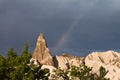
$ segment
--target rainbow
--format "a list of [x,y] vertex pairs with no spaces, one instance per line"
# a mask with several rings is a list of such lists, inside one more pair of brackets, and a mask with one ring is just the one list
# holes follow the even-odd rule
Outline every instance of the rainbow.
[[[69,36],[79,22],[81,20],[79,19],[85,18],[83,17],[87,14],[81,14],[83,15],[79,14],[78,13],[77,17],[74,18],[73,23],[72,21],[69,27],[62,35],[55,45],[54,48],[57,48],[55,49],[62,47],[63,45],[64,44],[65,44],[68,39]],[[86,13],[90,11],[98,2],[97,0],[94,4],[93,2],[89,9]]]
[[65,44],[70,34],[74,29],[78,23],[81,17],[80,15],[78,18],[78,15],[70,25],[68,29],[66,30],[68,31],[65,31],[57,42],[54,47],[56,49],[62,47],[63,44]]

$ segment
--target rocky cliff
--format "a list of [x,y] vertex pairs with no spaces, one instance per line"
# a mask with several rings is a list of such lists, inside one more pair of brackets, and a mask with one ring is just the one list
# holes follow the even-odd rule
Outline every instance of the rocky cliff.
[[85,58],[70,55],[66,54],[63,54],[59,56],[55,55],[57,56],[52,56],[49,49],[48,49],[46,41],[44,36],[43,33],[41,33],[38,38],[37,40],[36,47],[33,54],[32,58],[37,60],[40,64],[46,65],[53,66],[57,68],[59,67],[59,68],[63,69],[67,69],[72,66],[74,65],[79,66],[79,65],[83,64],[83,59]]
[[44,36],[43,33],[41,33],[38,38],[37,40],[36,47],[35,49],[32,57],[37,60],[40,64],[47,65],[55,66],[54,65],[54,63],[49,49],[48,49],[46,41]]
[[62,69],[68,69],[72,66],[79,66],[83,64],[84,57],[83,59],[83,57],[79,57],[67,54],[63,54],[59,56],[55,55],[57,56],[54,56],[54,59],[53,57],[56,67],[58,67]]
[[120,53],[118,53],[114,51],[108,51],[104,52],[94,52],[88,55],[85,59],[85,64],[88,66],[93,67],[92,72],[95,73],[100,74],[98,72],[100,67],[103,66],[108,72],[106,76],[108,78],[110,78],[110,80],[120,80]]

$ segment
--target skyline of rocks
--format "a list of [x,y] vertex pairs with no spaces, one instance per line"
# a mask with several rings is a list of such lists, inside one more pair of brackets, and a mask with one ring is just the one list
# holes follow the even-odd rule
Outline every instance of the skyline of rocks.
[[116,52],[112,50],[111,50],[104,52],[94,52],[90,53],[85,57],[76,56],[69,54],[63,53],[65,54],[61,53],[61,55],[55,55],[53,56],[50,51],[48,47],[43,33],[41,33],[38,37],[36,44],[36,47],[33,54],[32,58],[39,62],[39,63],[43,65],[42,69],[43,68],[47,68],[50,69],[51,73],[52,71],[53,70],[59,68],[63,70],[69,69],[73,66],[79,66],[84,64],[88,66],[88,67],[92,67],[92,71],[91,72],[95,74],[99,75],[99,69],[101,66],[105,68],[108,72],[106,76],[104,77],[109,78],[111,79],[109,80],[119,80],[120,78],[119,73],[120,75],[120,53]]

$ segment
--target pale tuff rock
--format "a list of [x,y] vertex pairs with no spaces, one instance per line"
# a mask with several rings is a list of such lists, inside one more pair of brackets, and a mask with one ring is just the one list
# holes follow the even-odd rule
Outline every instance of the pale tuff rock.
[[66,54],[64,54],[60,56],[56,56],[52,57],[49,49],[48,48],[43,34],[41,33],[37,40],[36,47],[33,54],[33,58],[37,60],[40,64],[54,66],[57,68],[61,67],[59,68],[63,69],[67,69],[71,67],[72,66],[78,66],[82,64],[83,64],[83,58],[79,57]]
[[114,65],[118,67],[120,67],[120,54],[114,51],[109,51],[105,52],[94,52],[90,54],[85,58],[85,63],[87,61],[91,61],[92,60],[93,61],[97,61],[102,63],[106,65],[109,64]]
[[58,64],[54,64],[61,69],[65,69],[63,70],[68,69],[72,66],[79,66],[83,64],[83,60],[84,58],[70,55],[66,54],[62,54],[64,55],[56,56],[55,56],[57,63]]
[[[112,51],[102,52],[94,52],[90,54],[86,57],[85,58],[81,57],[79,57],[67,54],[63,54],[59,56],[55,55],[57,56],[52,57],[49,49],[48,48],[43,34],[42,35],[42,32],[38,38],[36,45],[36,47],[33,54],[33,58],[30,60],[35,62],[34,63],[36,66],[38,63],[43,64],[42,69],[46,68],[50,69],[50,73],[57,68],[60,68],[64,70],[68,69],[72,66],[77,66],[81,65],[85,63],[87,66],[92,67],[93,67],[91,72],[94,73],[98,74],[99,76],[99,69],[102,65],[108,72],[106,76],[104,77],[109,78],[111,79],[109,80],[120,80],[120,53],[118,53],[114,51],[110,50]],[[62,80],[61,77],[60,80]]]
[[56,66],[62,69],[67,69],[67,62],[68,64],[67,59],[64,61],[64,58],[60,56],[56,56],[57,62],[57,64],[55,64]]
[[85,59],[85,64],[90,67],[93,67],[92,72],[95,73],[99,74],[98,71],[99,73],[99,69],[102,65],[108,72],[106,76],[108,78],[110,78],[110,80],[119,80],[120,78],[119,73],[120,75],[120,54],[116,52],[112,51],[108,51],[106,52],[94,52],[88,55]]
[[38,38],[37,40],[36,47],[33,54],[33,58],[37,60],[40,64],[47,65],[55,66],[54,65],[53,61],[49,48],[48,50],[47,46],[43,33],[41,33]]
[[39,63],[36,59],[32,58],[30,59],[30,63],[33,63],[33,65],[39,65]]
[[56,71],[56,68],[52,66],[46,65],[42,65],[41,69],[45,69],[45,68],[49,69],[51,74],[52,74],[55,69]]

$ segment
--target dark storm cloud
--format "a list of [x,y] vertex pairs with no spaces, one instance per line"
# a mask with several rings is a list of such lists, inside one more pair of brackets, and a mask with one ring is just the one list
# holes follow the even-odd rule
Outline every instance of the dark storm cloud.
[[[73,36],[73,40],[69,40],[71,41],[69,42],[73,44],[70,44],[70,46],[77,47],[78,44],[74,43],[71,42],[75,41],[76,42],[80,42],[79,46],[80,48],[97,49],[116,49],[120,48],[120,43],[119,45],[120,39],[120,31],[119,33],[120,27],[119,28],[120,24],[120,14],[119,16],[120,12],[120,6],[119,6],[115,4],[120,4],[120,1],[115,0],[117,1],[113,2],[115,1],[108,1],[106,0],[105,4],[104,5],[102,1],[100,5],[98,2],[97,6],[94,7],[90,12],[86,14],[84,19],[80,20],[79,24],[78,24],[76,29],[72,36],[71,37]],[[75,35],[80,36],[78,37],[74,37]]]
[[120,37],[120,31],[119,33],[120,26],[119,28],[120,22],[119,24],[120,20],[120,6],[117,4],[120,4],[120,1],[116,0],[114,1],[110,0],[102,1],[103,0],[99,1],[94,4],[93,4],[92,8],[89,8],[88,12],[87,12],[84,14],[82,20],[81,18],[79,22],[76,26],[72,33],[69,37],[67,44],[62,47],[77,48],[81,48],[86,49],[84,48],[91,49],[116,49],[120,48],[120,44],[119,43],[120,39],[119,35]]
[[120,14],[120,1],[118,0],[67,0],[1,0],[0,3],[0,48],[1,52],[5,52],[9,47],[13,47],[20,50],[22,47],[25,41],[28,40],[30,47],[33,48],[35,47],[35,43],[36,39],[40,32],[44,32],[45,34],[46,39],[47,37],[48,46],[53,47],[61,36],[69,27],[74,18],[81,15],[81,19],[77,22],[79,22],[71,33],[67,42],[63,48],[93,48],[99,49],[112,48],[119,48],[120,42],[119,44],[120,38],[120,26]]

